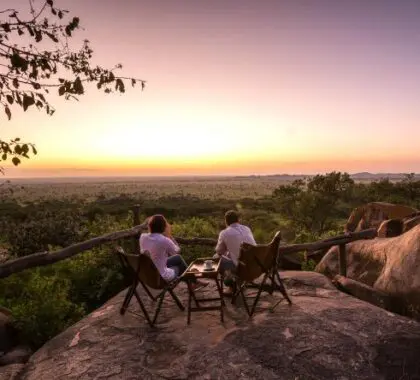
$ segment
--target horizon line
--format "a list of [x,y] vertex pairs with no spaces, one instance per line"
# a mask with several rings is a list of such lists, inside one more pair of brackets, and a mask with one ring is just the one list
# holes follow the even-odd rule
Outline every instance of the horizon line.
[[[308,174],[298,173],[291,174],[287,173],[265,174],[190,174],[159,175],[83,175],[45,176],[33,177],[27,176],[7,177],[6,175],[3,177],[4,181],[21,179],[30,180],[57,179],[68,179],[99,178],[123,178],[168,178],[236,178],[259,177],[278,177],[282,176],[297,177],[303,177],[320,175],[324,175],[335,171],[329,172],[316,172]],[[400,176],[413,173],[415,176],[419,176],[420,173],[412,172],[366,172],[368,171],[360,172],[351,172],[336,170],[335,172],[347,173],[351,176],[360,175],[365,175],[377,176],[381,175],[388,176]]]

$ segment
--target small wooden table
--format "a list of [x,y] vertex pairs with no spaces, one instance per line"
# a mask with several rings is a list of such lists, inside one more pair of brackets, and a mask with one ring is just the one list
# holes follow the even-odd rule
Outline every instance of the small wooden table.
[[[221,323],[224,321],[223,308],[225,305],[221,286],[218,280],[219,272],[220,258],[215,259],[211,258],[199,258],[192,262],[182,276],[182,278],[186,281],[189,293],[188,304],[188,316],[187,323],[190,324],[192,312],[196,312],[214,310],[220,310]],[[199,279],[214,279],[220,297],[206,298],[197,298],[191,284],[194,281]],[[211,270],[205,270],[204,262],[210,259],[213,263]],[[200,303],[213,302],[217,301],[220,302],[220,305],[206,306],[201,306]],[[196,307],[192,307],[192,300],[194,300]]]

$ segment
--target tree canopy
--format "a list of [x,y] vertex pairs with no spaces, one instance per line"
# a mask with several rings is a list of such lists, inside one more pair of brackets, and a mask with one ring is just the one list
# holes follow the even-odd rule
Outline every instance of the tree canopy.
[[[88,40],[85,40],[79,50],[75,50],[70,47],[69,41],[80,27],[80,21],[78,17],[71,17],[69,11],[55,6],[53,0],[48,0],[37,3],[33,0],[29,0],[29,10],[26,15],[22,15],[18,10],[11,8],[0,10],[0,101],[3,112],[4,119],[9,121],[12,117],[12,110],[20,107],[25,111],[32,109],[42,110],[48,115],[53,115],[56,109],[50,102],[51,96],[54,92],[68,100],[77,98],[85,93],[85,84],[89,82],[96,84],[97,89],[106,93],[124,93],[128,83],[134,87],[138,83],[143,91],[146,82],[140,79],[124,77],[117,74],[122,65],[118,64],[111,68],[107,68],[92,64],[93,51]],[[22,157],[27,158],[37,153],[34,143],[27,143],[18,138],[7,141],[0,138],[0,161],[11,160],[14,165],[19,165]]]

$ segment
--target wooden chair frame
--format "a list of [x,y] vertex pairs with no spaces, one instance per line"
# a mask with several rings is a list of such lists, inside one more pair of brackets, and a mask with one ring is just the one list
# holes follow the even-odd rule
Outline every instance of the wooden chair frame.
[[[244,267],[257,265],[260,271],[256,270],[255,278],[246,278],[248,279],[241,278],[241,272],[240,270],[236,276],[236,284],[232,298],[232,304],[235,304],[238,296],[241,295],[246,311],[250,317],[254,314],[262,292],[265,291],[272,295],[274,291],[280,291],[289,304],[292,304],[280,276],[278,272],[279,268],[279,253],[278,249],[281,237],[280,232],[277,232],[271,243],[265,246],[264,245],[254,246],[247,244],[242,244],[239,258],[238,265],[243,265]],[[251,307],[248,303],[247,298],[252,298],[246,296],[245,291],[248,287],[253,287],[259,289]],[[261,258],[252,252],[256,248],[266,248],[268,252],[265,258]],[[249,255],[251,251],[252,257],[244,261],[241,260],[246,250]],[[255,284],[253,281],[263,274],[263,278],[260,284]],[[271,284],[266,284],[267,280],[270,280]],[[273,311],[278,302],[271,310]]]
[[[181,302],[174,292],[175,287],[179,284],[180,279],[178,278],[170,282],[165,281],[160,275],[149,256],[145,254],[134,255],[125,253],[122,247],[116,247],[115,250],[120,260],[124,271],[124,275],[131,279],[132,283],[128,290],[120,310],[120,314],[124,315],[129,306],[132,297],[135,296],[144,315],[150,327],[154,327],[161,309],[165,295],[169,293],[181,311],[184,311],[185,309]],[[147,262],[148,266],[153,268],[156,272],[157,282],[153,284],[153,288],[161,290],[156,296],[153,296],[147,285],[149,281],[143,277],[142,266],[142,261]],[[151,318],[137,290],[138,284],[141,284],[147,294],[152,301],[157,302],[153,317]],[[130,260],[136,261],[137,265],[133,266],[130,262]]]

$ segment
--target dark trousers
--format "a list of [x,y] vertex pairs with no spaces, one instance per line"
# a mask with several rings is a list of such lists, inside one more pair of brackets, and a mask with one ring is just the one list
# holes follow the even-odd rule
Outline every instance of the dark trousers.
[[229,258],[225,256],[221,256],[221,261],[219,266],[219,270],[222,274],[223,273],[226,271],[236,272],[236,266],[233,261]]
[[175,272],[177,277],[178,277],[184,273],[188,266],[185,261],[181,255],[172,255],[174,256],[170,256],[167,260],[167,267],[173,269]]
[[225,256],[221,256],[221,259],[219,267],[219,271],[224,277],[224,284],[229,287],[233,286],[234,282],[234,279],[232,275],[235,274],[236,270],[236,266],[233,261],[229,258]]

